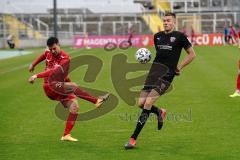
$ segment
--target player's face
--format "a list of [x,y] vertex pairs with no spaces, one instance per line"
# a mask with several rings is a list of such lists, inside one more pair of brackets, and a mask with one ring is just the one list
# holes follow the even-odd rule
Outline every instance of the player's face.
[[164,30],[167,32],[174,30],[175,26],[175,21],[176,21],[174,17],[172,16],[164,16],[163,18],[163,22]]
[[55,44],[57,43],[54,44],[50,47],[49,48],[50,52],[55,56],[57,56],[60,52],[60,48],[59,44]]

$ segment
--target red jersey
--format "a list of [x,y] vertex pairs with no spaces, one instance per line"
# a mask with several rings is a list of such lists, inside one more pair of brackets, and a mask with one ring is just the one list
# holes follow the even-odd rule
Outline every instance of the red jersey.
[[129,34],[129,38],[130,40],[133,36],[133,32],[132,30]]
[[48,50],[45,51],[45,52],[40,55],[40,57],[35,60],[32,65],[34,67],[39,63],[44,60],[45,60],[46,65],[45,68],[45,72],[39,73],[37,75],[38,78],[44,78],[44,83],[48,83],[50,81],[62,81],[60,82],[66,81],[70,81],[70,79],[68,77],[69,66],[70,60],[69,56],[63,51],[59,51],[61,52],[56,56],[55,56]]

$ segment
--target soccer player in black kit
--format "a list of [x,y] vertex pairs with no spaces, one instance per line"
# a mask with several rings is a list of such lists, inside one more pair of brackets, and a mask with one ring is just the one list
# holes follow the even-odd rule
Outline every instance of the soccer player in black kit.
[[[164,31],[156,33],[154,36],[154,43],[156,51],[156,56],[147,77],[145,82],[144,87],[141,92],[138,103],[139,107],[142,108],[142,112],[139,118],[135,129],[133,133],[130,138],[130,141],[125,145],[125,149],[133,149],[136,145],[136,140],[140,132],[144,126],[148,118],[150,113],[154,113],[157,117],[158,123],[158,131],[163,127],[163,121],[165,117],[166,111],[165,109],[160,109],[154,105],[154,104],[159,97],[164,94],[171,85],[175,75],[179,75],[183,68],[191,62],[195,57],[195,53],[193,49],[191,44],[183,33],[176,31],[175,32],[176,16],[174,13],[169,12],[164,15],[163,19]],[[184,48],[188,55],[183,59],[182,63],[178,64],[182,48]]]

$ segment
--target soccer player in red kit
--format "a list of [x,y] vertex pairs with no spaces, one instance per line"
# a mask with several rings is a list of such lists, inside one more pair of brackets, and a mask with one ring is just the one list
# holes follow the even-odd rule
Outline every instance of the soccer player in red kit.
[[44,82],[43,86],[45,93],[51,100],[55,100],[61,102],[64,107],[69,108],[70,112],[68,118],[66,122],[66,126],[61,140],[74,141],[79,141],[72,137],[70,133],[74,125],[78,115],[78,109],[79,107],[77,101],[77,97],[84,99],[96,105],[96,107],[100,107],[105,100],[109,97],[109,94],[96,98],[90,95],[86,92],[82,90],[78,87],[76,83],[71,82],[68,76],[70,63],[70,58],[67,53],[60,49],[60,47],[58,39],[54,37],[50,37],[47,41],[47,45],[48,47],[45,52],[30,65],[29,70],[31,72],[33,72],[36,65],[44,60],[46,64],[45,71],[34,75],[29,78],[29,82],[32,83],[38,78],[44,78]]
[[231,95],[228,95],[233,98],[235,97],[239,97],[240,95],[240,61],[239,59],[238,66],[238,74],[236,88],[235,92]]
[[129,46],[132,46],[132,40],[134,32],[134,26],[133,25],[129,28],[128,35],[129,33],[128,40]]

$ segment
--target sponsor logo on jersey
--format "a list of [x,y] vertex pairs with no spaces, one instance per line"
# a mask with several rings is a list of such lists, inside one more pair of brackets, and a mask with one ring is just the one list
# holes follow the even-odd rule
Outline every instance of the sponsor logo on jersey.
[[62,86],[62,82],[58,82],[55,84],[56,88],[61,88]]
[[172,46],[166,45],[158,45],[158,48],[161,49],[168,50],[172,50]]
[[171,43],[175,42],[176,38],[174,37],[170,37],[170,42],[173,42]]

